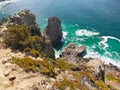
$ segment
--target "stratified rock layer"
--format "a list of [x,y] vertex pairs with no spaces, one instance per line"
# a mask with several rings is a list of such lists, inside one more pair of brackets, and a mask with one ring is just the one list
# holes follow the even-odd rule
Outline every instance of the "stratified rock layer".
[[48,24],[45,29],[43,34],[45,38],[49,39],[51,42],[53,46],[55,46],[61,43],[62,35],[61,21],[56,17],[50,17],[48,20]]

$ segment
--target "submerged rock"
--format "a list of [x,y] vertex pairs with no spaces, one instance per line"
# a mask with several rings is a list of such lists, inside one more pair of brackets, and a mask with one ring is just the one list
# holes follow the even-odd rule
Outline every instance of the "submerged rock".
[[62,32],[61,21],[56,17],[50,17],[48,20],[48,24],[45,29],[43,35],[44,37],[50,40],[53,46],[60,44],[62,39]]
[[22,11],[18,13],[11,16],[9,16],[8,23],[8,25],[26,25],[31,27],[31,31],[30,29],[32,35],[37,35],[41,36],[40,29],[37,23],[36,24],[36,19],[34,14],[29,10],[22,10]]

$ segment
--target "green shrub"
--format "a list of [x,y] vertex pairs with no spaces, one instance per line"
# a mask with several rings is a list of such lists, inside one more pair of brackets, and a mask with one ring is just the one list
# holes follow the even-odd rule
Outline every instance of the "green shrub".
[[24,47],[28,47],[34,49],[41,51],[42,51],[43,43],[44,42],[42,37],[36,36],[28,36],[24,41],[23,43],[22,43]]
[[74,79],[70,80],[71,79],[67,79],[67,77],[64,77],[62,81],[55,82],[55,85],[58,89],[63,90],[68,87],[70,87],[70,90],[78,90],[76,89],[83,90],[88,90],[88,88],[81,84],[82,78],[84,77],[88,77],[91,81],[95,82],[95,80],[94,75],[90,72],[86,70],[82,70],[84,71],[74,72],[73,72],[70,74],[74,76]]
[[29,71],[33,71],[34,72],[39,71],[41,73],[52,77],[55,76],[55,70],[54,69],[55,67],[53,63],[46,59],[41,60],[43,61],[38,60],[34,60],[31,58],[27,56],[23,57],[25,58],[19,58],[13,57],[12,59],[13,63],[14,63],[23,68],[24,70]]
[[22,44],[29,35],[31,33],[25,32],[30,28],[28,26],[24,25],[15,25],[13,26],[7,26],[7,30],[8,29],[5,34],[4,37],[4,43],[8,46],[9,46],[14,49],[23,49],[23,45]]
[[55,75],[55,65],[48,60],[47,59],[43,59],[45,60],[41,61],[41,68],[40,72],[43,74],[50,75],[48,76],[54,77]]
[[120,84],[120,79],[110,75],[106,75],[106,79]]
[[23,58],[19,58],[13,57],[12,59],[13,63],[17,64],[18,65],[27,71],[34,71],[34,72],[39,70],[40,66],[40,61],[36,60],[34,60],[31,58],[27,56]]
[[43,38],[43,37],[36,35],[33,36],[30,31],[30,26],[22,25],[10,25],[6,27],[8,28],[6,29],[8,29],[5,34],[3,40],[3,41],[7,46],[12,48],[13,49],[19,49],[19,50],[27,52],[28,54],[34,56],[32,57],[36,57],[40,56],[44,57],[46,56],[44,52],[44,50],[46,46],[47,45],[51,43]]
[[99,90],[110,90],[110,88],[101,80],[99,80],[95,82]]
[[57,59],[56,62],[56,66],[62,70],[64,71],[67,70],[71,70],[70,66],[72,65],[70,64],[66,61],[65,60]]
[[65,90],[68,86],[70,89],[71,90],[76,90],[75,86],[75,82],[66,78],[65,76],[64,79],[61,81],[55,83],[55,86],[61,90]]

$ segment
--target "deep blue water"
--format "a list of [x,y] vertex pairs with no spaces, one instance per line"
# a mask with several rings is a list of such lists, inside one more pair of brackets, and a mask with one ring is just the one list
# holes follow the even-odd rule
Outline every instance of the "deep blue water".
[[103,61],[108,62],[112,62],[117,65],[120,66],[120,0],[34,0],[18,0],[20,1],[9,3],[4,3],[0,4],[0,18],[4,17],[8,17],[8,16],[18,12],[21,10],[25,9],[29,9],[36,14],[36,18],[39,25],[41,29],[41,33],[43,30],[47,23],[47,19],[51,16],[56,16],[60,18],[62,22],[63,34],[64,34],[65,42],[63,46],[60,50],[56,50],[56,55],[60,53],[62,49],[66,46],[71,42],[73,42],[77,45],[86,45],[88,48],[88,53],[86,57],[92,56],[93,57],[98,57],[102,59]]

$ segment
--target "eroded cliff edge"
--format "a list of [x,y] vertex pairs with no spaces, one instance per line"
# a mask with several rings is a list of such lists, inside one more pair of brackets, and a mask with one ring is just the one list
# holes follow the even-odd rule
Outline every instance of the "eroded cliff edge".
[[[35,15],[29,10],[24,10],[10,17],[7,21],[3,22],[1,26],[0,33],[0,86],[0,90],[53,90],[71,90],[69,89],[78,90],[119,90],[120,86],[120,69],[112,64],[106,65],[99,59],[95,58],[83,58],[83,55],[87,53],[86,52],[87,47],[83,46],[78,47],[74,45],[74,43],[69,44],[63,51],[59,58],[56,59],[54,56],[55,55],[52,47],[51,40],[47,39],[45,39],[42,35],[38,26],[35,20]],[[53,28],[57,25],[53,22],[60,21],[58,20],[53,20],[52,27]],[[6,35],[7,39],[7,43],[3,43],[4,39],[4,35]],[[24,32],[25,33],[18,32],[19,30]],[[57,30],[53,31],[58,34],[56,31]],[[20,37],[20,36],[22,36],[22,41]],[[14,34],[13,36],[13,32],[15,32]],[[60,38],[62,34],[63,33],[61,33]],[[16,38],[14,38],[15,36],[16,34]],[[60,25],[57,26],[61,27]],[[59,32],[62,32],[62,28],[61,31]],[[18,38],[19,36],[19,39],[15,39]],[[14,41],[19,40],[16,42]],[[49,37],[51,37],[50,34]],[[25,35],[23,34],[26,33]]]

